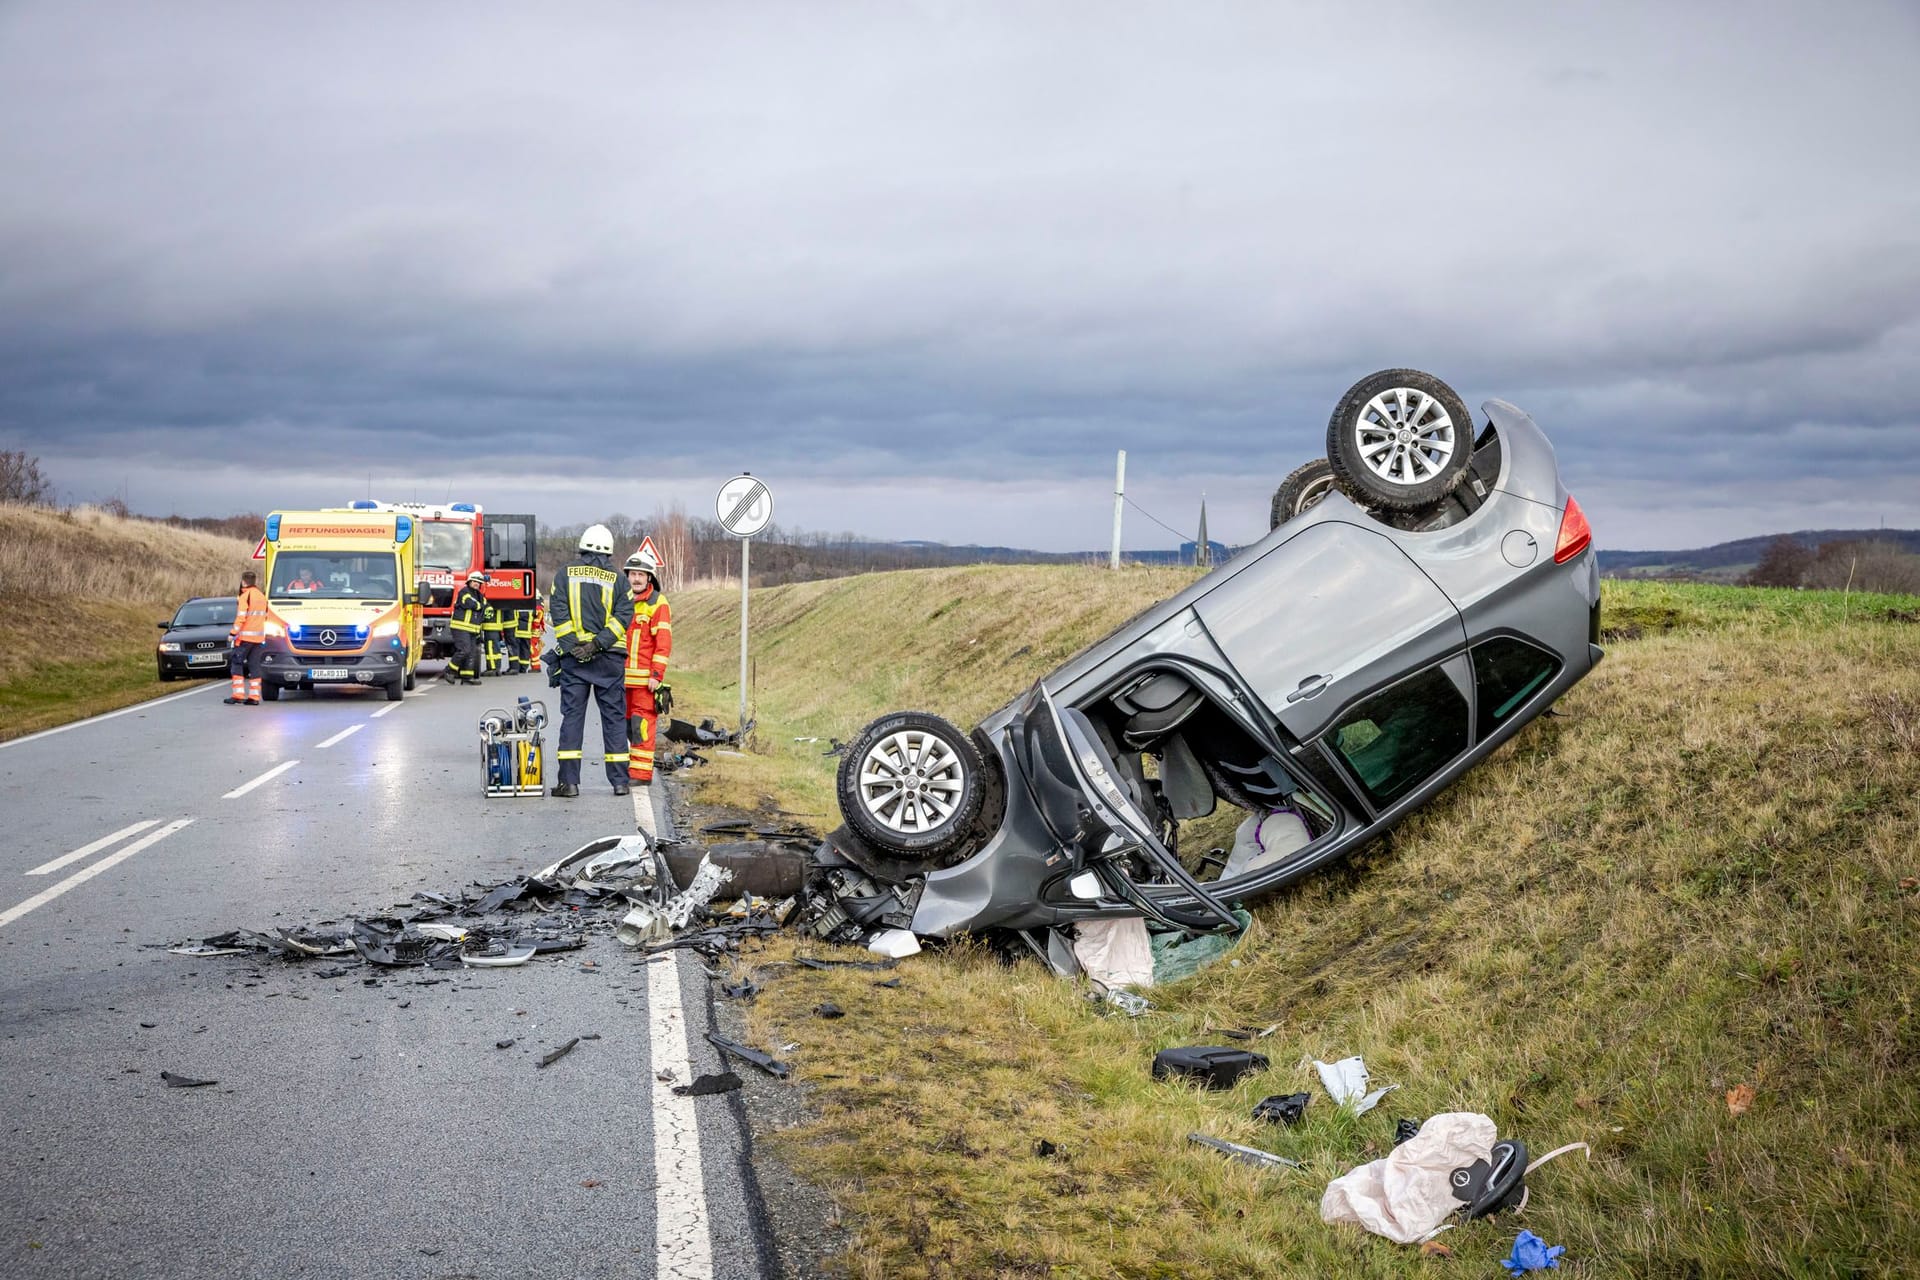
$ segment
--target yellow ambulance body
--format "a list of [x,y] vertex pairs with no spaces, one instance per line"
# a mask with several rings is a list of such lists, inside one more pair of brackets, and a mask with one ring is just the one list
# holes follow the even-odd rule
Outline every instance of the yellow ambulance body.
[[264,589],[270,606],[261,654],[262,697],[271,702],[287,689],[382,688],[388,701],[398,701],[414,686],[422,649],[423,589],[416,586],[416,524],[408,514],[281,510],[266,517]]

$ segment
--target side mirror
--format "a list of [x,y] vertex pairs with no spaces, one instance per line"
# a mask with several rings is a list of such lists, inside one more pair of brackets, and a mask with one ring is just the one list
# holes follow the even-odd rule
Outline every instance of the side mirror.
[[416,597],[419,607],[426,607],[430,604],[431,592],[429,585],[421,583],[417,585]]
[[172,625],[170,620],[163,620],[156,623],[156,626],[163,631],[170,629]]

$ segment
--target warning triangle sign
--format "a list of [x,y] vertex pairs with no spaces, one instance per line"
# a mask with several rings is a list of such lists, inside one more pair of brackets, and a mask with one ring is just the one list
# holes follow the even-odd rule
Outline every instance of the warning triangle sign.
[[649,557],[656,563],[661,563],[662,559],[650,535],[645,535],[637,554],[644,558]]
[[252,559],[257,560],[264,560],[265,556],[266,539],[263,535],[258,542],[252,554]]

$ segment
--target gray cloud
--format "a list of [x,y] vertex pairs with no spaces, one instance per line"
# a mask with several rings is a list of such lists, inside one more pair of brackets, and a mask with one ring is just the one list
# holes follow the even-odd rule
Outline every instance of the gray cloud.
[[[1069,547],[1103,543],[1114,448],[1126,448],[1139,500],[1183,528],[1206,490],[1215,531],[1236,540],[1261,533],[1271,485],[1320,446],[1332,400],[1369,368],[1409,363],[1530,408],[1554,435],[1570,483],[1615,545],[1671,544],[1821,523],[1854,505],[1920,524],[1920,420],[1901,381],[1920,345],[1920,178],[1903,163],[1920,110],[1913,15],[1893,3],[1826,15],[1800,6],[1380,6],[1293,13],[1272,5],[970,7],[928,4],[691,7],[231,6],[0,9],[0,385],[0,438],[35,447],[72,492],[126,490],[149,509],[213,510],[324,500],[365,488],[444,490],[565,520],[677,499],[702,508],[719,478],[747,466],[776,483],[784,521],[879,534]],[[1165,541],[1139,521],[1129,542]]]

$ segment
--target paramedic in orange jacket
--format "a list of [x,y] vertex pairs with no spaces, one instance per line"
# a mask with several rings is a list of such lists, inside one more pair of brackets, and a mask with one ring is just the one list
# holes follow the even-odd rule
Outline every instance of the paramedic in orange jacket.
[[649,786],[653,775],[658,709],[656,695],[664,681],[672,647],[670,607],[659,586],[660,565],[648,545],[628,558],[625,567],[632,594],[635,621],[629,630],[625,679],[629,735],[629,778],[634,786]]
[[242,574],[242,586],[237,598],[235,621],[230,633],[230,694],[222,702],[231,705],[259,705],[261,701],[261,679],[258,662],[258,653],[264,641],[268,604],[266,595],[258,589],[256,574],[250,569]]

